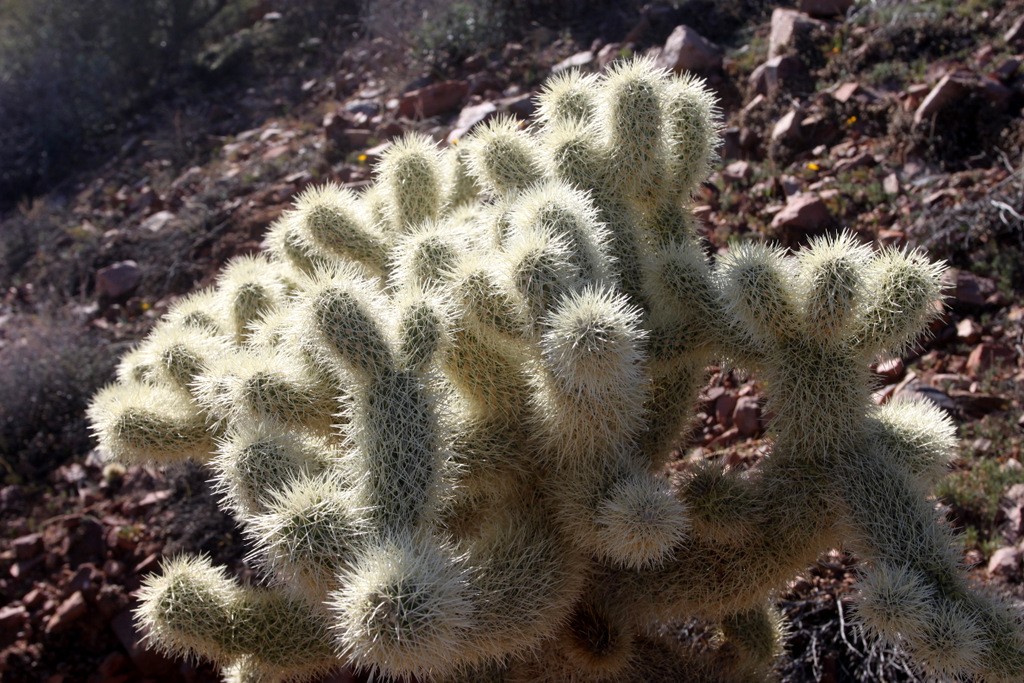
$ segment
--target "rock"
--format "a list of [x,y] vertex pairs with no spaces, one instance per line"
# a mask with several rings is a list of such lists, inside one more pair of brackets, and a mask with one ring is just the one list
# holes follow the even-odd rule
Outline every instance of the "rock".
[[853,6],[855,0],[801,0],[798,4],[798,9],[813,17],[826,18],[845,14],[849,8]]
[[728,393],[723,393],[715,402],[715,417],[719,424],[727,429],[733,425],[733,417],[738,401],[735,395]]
[[901,186],[898,176],[894,173],[889,173],[884,179],[882,184],[883,190],[886,194],[891,196],[900,194]]
[[96,274],[96,294],[100,297],[115,300],[128,296],[141,283],[142,273],[136,262],[132,260],[127,260],[99,269]]
[[847,171],[859,168],[866,168],[876,166],[876,161],[874,155],[868,152],[864,152],[853,157],[839,160],[833,167],[833,172],[837,174]]
[[140,228],[152,233],[158,233],[162,231],[176,219],[175,214],[166,210],[154,213],[141,223]]
[[753,170],[749,163],[741,160],[731,163],[724,168],[722,172],[722,178],[728,182],[733,183],[744,182],[750,179],[753,175]]
[[582,68],[594,62],[595,56],[593,52],[588,50],[577,53],[569,57],[554,65],[551,69],[552,74],[558,73],[565,70],[573,68]]
[[855,82],[848,82],[839,86],[832,94],[833,99],[841,103],[845,103],[850,100],[860,87],[859,83]]
[[1004,35],[1004,40],[1008,43],[1013,43],[1021,41],[1024,37],[1024,14],[1023,16],[1018,17]]
[[808,72],[802,61],[796,56],[789,55],[775,57],[758,66],[751,74],[749,81],[753,93],[767,95],[781,88],[806,80],[808,76]]
[[76,591],[59,606],[55,612],[50,618],[46,626],[46,631],[48,634],[57,633],[67,628],[87,613],[88,607],[85,599],[83,595],[80,591]]
[[373,117],[380,113],[380,107],[377,101],[360,99],[347,101],[344,105],[344,111],[350,114],[362,114],[368,117]]
[[623,54],[623,43],[616,42],[607,44],[600,49],[597,55],[597,62],[598,68],[604,70],[615,61],[622,58]]
[[961,100],[967,96],[971,89],[970,76],[955,72],[946,75],[934,86],[918,107],[914,116],[914,124],[918,125],[934,116],[940,111]]
[[803,241],[805,237],[821,234],[833,225],[834,221],[823,201],[818,195],[810,193],[792,195],[788,201],[785,207],[775,215],[770,226],[772,230],[787,246],[794,246]]
[[1014,579],[1019,577],[1021,572],[1022,553],[1020,549],[1012,546],[997,549],[992,555],[988,564],[987,570],[990,576],[1006,579]]
[[958,341],[973,344],[980,341],[983,331],[980,325],[970,318],[965,318],[956,325],[956,332]]
[[465,81],[445,81],[427,86],[407,93],[399,99],[398,115],[408,118],[428,118],[448,111],[458,106],[469,92],[469,84]]
[[895,357],[879,363],[875,369],[875,373],[884,379],[887,384],[900,380],[905,375],[905,366],[901,358]]
[[26,561],[34,558],[43,552],[44,547],[42,535],[38,533],[34,533],[17,538],[11,541],[11,548],[14,550],[16,559],[20,561]]
[[143,635],[138,629],[131,610],[125,610],[111,620],[111,628],[117,636],[131,660],[143,675],[161,679],[173,677],[177,674],[177,665],[172,661],[155,650],[146,646]]
[[15,606],[7,606],[0,608],[0,649],[12,642],[17,633],[25,626],[29,619],[29,615],[28,611],[24,605],[17,605]]
[[456,143],[467,135],[476,126],[487,121],[499,112],[498,106],[491,102],[485,102],[480,104],[464,108],[460,113],[453,129],[446,138],[449,144]]
[[915,379],[906,383],[895,392],[894,399],[911,400],[926,400],[930,401],[940,408],[953,415],[958,414],[958,407],[956,403],[948,394],[937,388]]
[[778,120],[772,129],[771,138],[774,141],[783,141],[792,142],[797,141],[802,137],[802,133],[800,123],[802,119],[802,112],[798,109],[794,108]]
[[949,269],[947,276],[947,282],[952,285],[952,295],[957,303],[972,306],[983,306],[987,304],[989,298],[997,294],[998,290],[994,280],[973,274],[969,272],[956,269]]
[[524,120],[532,118],[536,112],[537,104],[537,100],[533,93],[525,93],[523,94],[502,98],[495,103],[498,108],[505,111],[519,119]]
[[996,522],[1000,524],[1003,535],[1010,543],[1017,543],[1024,535],[1024,484],[1015,484],[1009,488],[999,500]]
[[978,377],[983,374],[994,365],[1012,362],[1016,359],[1016,352],[1010,347],[997,343],[987,342],[980,344],[973,349],[967,360],[966,373],[974,377]]
[[777,8],[772,12],[768,56],[772,58],[782,55],[794,42],[799,36],[808,34],[816,29],[824,27],[823,22],[811,18],[807,15],[797,10],[782,8]]
[[706,39],[689,26],[679,25],[673,30],[656,61],[656,66],[668,69],[678,73],[686,71],[703,74],[720,70],[722,66],[722,52],[717,46]]
[[948,393],[962,413],[970,417],[979,418],[996,411],[1004,410],[1009,407],[1009,401],[1003,396],[960,390],[950,389]]
[[735,408],[733,412],[733,423],[741,436],[746,437],[756,436],[761,431],[761,409],[759,400],[755,397],[751,396],[744,396],[737,399]]

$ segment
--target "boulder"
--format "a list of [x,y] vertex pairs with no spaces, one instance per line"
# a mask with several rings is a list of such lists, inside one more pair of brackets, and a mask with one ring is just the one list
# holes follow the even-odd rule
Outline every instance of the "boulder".
[[399,115],[406,118],[428,118],[451,110],[458,106],[469,92],[469,84],[465,81],[445,81],[427,86],[407,93],[399,99],[398,110]]
[[823,22],[812,18],[800,11],[784,8],[777,8],[772,12],[768,56],[772,58],[782,55],[801,35],[807,35],[816,29],[825,27]]
[[668,69],[678,73],[686,71],[697,73],[708,73],[720,70],[722,66],[722,52],[717,46],[706,39],[689,26],[679,25],[673,30],[656,61],[656,66]]
[[100,269],[96,272],[95,287],[98,297],[116,300],[128,296],[141,283],[142,273],[137,263],[132,260],[125,260]]
[[756,94],[766,95],[779,89],[808,79],[807,69],[798,57],[790,55],[775,57],[758,66],[751,74],[749,81],[752,92]]
[[822,234],[833,225],[834,221],[823,200],[817,194],[809,193],[792,195],[783,209],[776,214],[771,223],[771,231],[788,246],[795,246],[804,241],[806,237]]

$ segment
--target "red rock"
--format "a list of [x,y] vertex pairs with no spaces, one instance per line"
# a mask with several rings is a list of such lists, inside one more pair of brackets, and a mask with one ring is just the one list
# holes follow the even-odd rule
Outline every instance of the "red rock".
[[818,195],[807,193],[793,195],[788,201],[785,207],[774,216],[771,225],[772,230],[782,238],[787,244],[792,245],[800,242],[803,237],[824,232],[833,222],[831,215],[824,203]]
[[796,56],[788,55],[775,57],[758,66],[751,74],[749,82],[754,93],[766,95],[789,84],[807,78],[807,71],[802,61]]
[[973,344],[980,341],[983,331],[980,325],[970,318],[965,318],[956,325],[957,335],[957,339],[962,342]]
[[460,104],[469,92],[469,84],[465,81],[445,81],[421,88],[407,93],[399,100],[398,115],[408,118],[428,118],[452,110]]
[[740,435],[746,437],[754,436],[760,432],[761,428],[761,409],[759,400],[755,397],[751,396],[743,396],[738,399],[733,414],[733,422]]
[[456,144],[468,134],[478,125],[487,121],[499,113],[499,109],[493,102],[485,102],[480,104],[464,108],[460,113],[458,118],[452,130],[446,138],[449,144]]
[[595,56],[592,51],[582,51],[571,56],[554,65],[551,69],[552,74],[558,73],[567,69],[584,67],[594,62]]
[[656,61],[656,66],[668,69],[676,73],[689,72],[704,74],[720,70],[722,65],[722,51],[692,28],[685,25],[679,25],[673,31],[667,40]]
[[988,298],[994,295],[998,290],[993,280],[964,271],[950,268],[946,277],[948,283],[952,285],[952,295],[957,303],[972,306],[982,306],[986,305]]
[[1003,535],[1011,543],[1017,543],[1024,535],[1024,484],[1014,484],[1000,498],[996,522],[1000,524]]
[[816,29],[824,27],[824,23],[812,18],[800,11],[784,8],[775,8],[772,14],[770,28],[768,57],[772,58],[781,56],[800,34],[806,35]]
[[728,182],[739,182],[749,180],[753,174],[753,170],[748,162],[741,160],[728,164],[722,172],[722,178]]
[[21,561],[31,560],[42,552],[44,547],[42,535],[37,533],[19,537],[11,541],[11,548],[14,550],[16,558]]
[[780,118],[775,124],[772,130],[771,137],[772,141],[792,141],[799,140],[802,136],[802,129],[800,123],[802,117],[802,113],[799,109],[794,108]]
[[60,605],[47,623],[46,629],[47,633],[57,633],[67,628],[87,613],[88,607],[85,598],[81,592],[75,592]]
[[155,650],[148,648],[145,643],[143,635],[137,627],[131,610],[125,610],[111,620],[111,627],[134,664],[144,675],[158,678],[174,676],[177,672],[177,664]]
[[122,298],[133,292],[140,283],[142,278],[142,271],[134,260],[125,260],[100,269],[96,272],[95,287],[97,296],[114,300]]
[[916,110],[914,117],[915,125],[921,124],[924,120],[928,120],[940,111],[960,101],[970,92],[972,83],[969,76],[953,72],[946,75],[935,85]]
[[887,383],[894,382],[902,378],[905,373],[905,367],[901,358],[897,357],[885,361],[879,364],[874,372],[884,378]]
[[968,358],[966,372],[973,377],[977,377],[983,374],[994,365],[1012,362],[1016,359],[1016,352],[1010,347],[997,343],[986,342],[980,344],[974,348]]
[[737,397],[726,392],[715,401],[715,415],[716,419],[723,427],[728,428],[732,426],[733,422],[733,416],[738,401]]
[[990,576],[1008,579],[1014,579],[1019,577],[1021,572],[1022,553],[1020,549],[1011,546],[1001,548],[992,553],[987,569]]
[[846,103],[857,92],[860,87],[859,83],[855,82],[848,82],[841,85],[832,93],[832,97],[840,103]]
[[27,623],[29,619],[29,615],[28,611],[24,605],[14,605],[0,608],[0,650],[9,643],[13,638]]

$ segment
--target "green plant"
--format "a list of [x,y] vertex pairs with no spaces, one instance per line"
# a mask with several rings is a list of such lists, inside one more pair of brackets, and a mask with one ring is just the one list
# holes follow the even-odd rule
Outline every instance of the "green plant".
[[[869,361],[910,344],[931,317],[942,269],[915,252],[871,251],[846,235],[818,240],[795,258],[761,244],[743,244],[709,264],[686,207],[707,173],[717,138],[714,103],[701,83],[668,75],[639,60],[616,64],[603,78],[570,73],[550,82],[541,98],[536,131],[499,118],[446,154],[424,138],[408,137],[382,156],[376,185],[360,196],[331,186],[306,192],[272,230],[269,253],[233,262],[216,286],[177,303],[152,336],[120,363],[118,383],[98,393],[89,412],[102,446],[118,460],[172,462],[191,457],[209,464],[227,507],[250,536],[270,587],[241,587],[203,558],[178,558],[145,582],[139,614],[155,645],[171,653],[214,659],[237,681],[307,679],[343,661],[393,680],[486,681],[738,680],[763,676],[779,649],[781,625],[770,595],[825,550],[845,541],[865,559],[860,615],[869,630],[904,643],[936,675],[975,675],[997,681],[1021,678],[1022,633],[1010,610],[971,591],[957,566],[954,542],[927,498],[954,448],[952,424],[935,409],[914,402],[873,406]],[[659,472],[690,415],[708,363],[717,357],[759,374],[769,397],[775,447],[750,474],[704,465],[671,489]],[[719,624],[718,648],[705,658],[657,635],[656,625],[687,615]]]

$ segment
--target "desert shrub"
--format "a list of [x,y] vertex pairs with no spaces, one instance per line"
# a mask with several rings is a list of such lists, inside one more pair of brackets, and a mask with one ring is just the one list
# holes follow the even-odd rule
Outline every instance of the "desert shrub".
[[117,348],[93,334],[81,332],[79,323],[66,314],[47,312],[34,315],[12,315],[0,328],[0,455],[6,477],[31,478],[89,449],[89,431],[83,412],[89,398],[111,375]]

